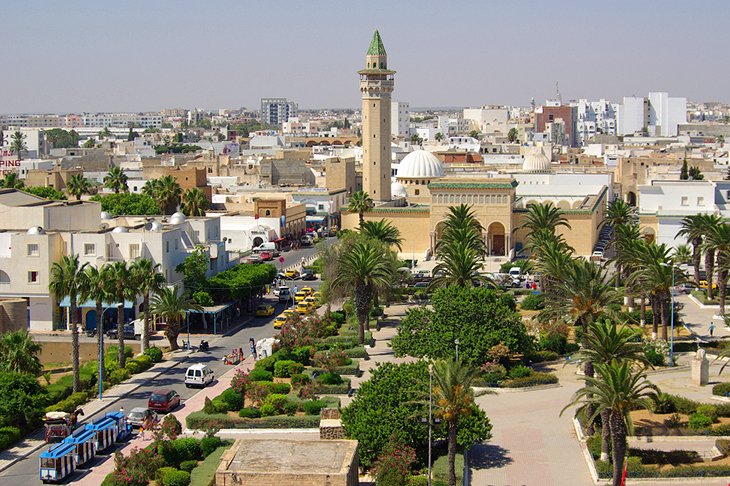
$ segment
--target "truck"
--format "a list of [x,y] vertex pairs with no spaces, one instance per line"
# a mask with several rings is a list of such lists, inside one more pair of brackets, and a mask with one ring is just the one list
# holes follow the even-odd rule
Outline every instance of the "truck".
[[264,251],[269,252],[275,257],[280,255],[280,251],[275,242],[265,242],[252,249],[253,253],[258,253]]

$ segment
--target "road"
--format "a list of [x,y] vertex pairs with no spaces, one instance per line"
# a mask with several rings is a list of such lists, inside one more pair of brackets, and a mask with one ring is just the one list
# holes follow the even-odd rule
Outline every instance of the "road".
[[[243,316],[233,324],[236,326],[243,322],[243,327],[233,335],[209,339],[210,347],[209,352],[194,352],[184,361],[158,377],[149,381],[130,394],[112,404],[93,417],[84,417],[83,423],[94,419],[108,412],[117,411],[122,407],[126,413],[136,407],[146,407],[148,398],[152,391],[167,389],[175,390],[181,397],[182,403],[200,390],[195,388],[187,389],[183,382],[185,372],[188,366],[197,363],[205,363],[212,369],[216,378],[222,375],[231,368],[223,364],[222,357],[234,348],[242,348],[248,356],[248,340],[252,337],[257,341],[274,335],[273,320],[285,307],[271,293],[264,298],[264,302],[277,306],[273,317],[259,318],[249,316]],[[17,462],[0,474],[0,486],[24,485],[22,486],[41,485],[38,470],[40,453],[45,449],[41,448],[26,458]],[[304,248],[283,253],[286,259],[285,267],[315,254],[314,248]],[[303,282],[296,279],[290,286],[319,288],[321,280]],[[113,449],[112,452],[97,456],[90,466],[92,468],[104,461],[113,459]],[[85,475],[88,465],[83,469],[78,469],[65,484],[71,484]],[[195,336],[191,341],[195,345],[204,336]],[[181,335],[178,341],[184,341],[185,337]]]

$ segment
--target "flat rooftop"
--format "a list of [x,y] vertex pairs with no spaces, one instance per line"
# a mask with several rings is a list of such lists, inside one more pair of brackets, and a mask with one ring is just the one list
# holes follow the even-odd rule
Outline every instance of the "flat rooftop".
[[234,445],[235,455],[225,470],[229,472],[246,473],[273,474],[281,473],[288,474],[330,474],[347,473],[356,453],[357,441],[345,440],[299,440],[277,439],[238,439]]

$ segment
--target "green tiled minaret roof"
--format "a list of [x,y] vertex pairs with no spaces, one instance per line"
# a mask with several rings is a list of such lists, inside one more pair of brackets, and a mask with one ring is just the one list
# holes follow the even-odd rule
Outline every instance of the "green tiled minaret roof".
[[374,33],[371,43],[367,52],[367,55],[387,55],[381,38],[377,29]]

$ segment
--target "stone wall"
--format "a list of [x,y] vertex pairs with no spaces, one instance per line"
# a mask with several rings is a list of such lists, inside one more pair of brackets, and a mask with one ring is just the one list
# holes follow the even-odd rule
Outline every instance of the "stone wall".
[[11,332],[28,329],[28,322],[27,301],[24,299],[2,299],[0,302],[0,333]]

